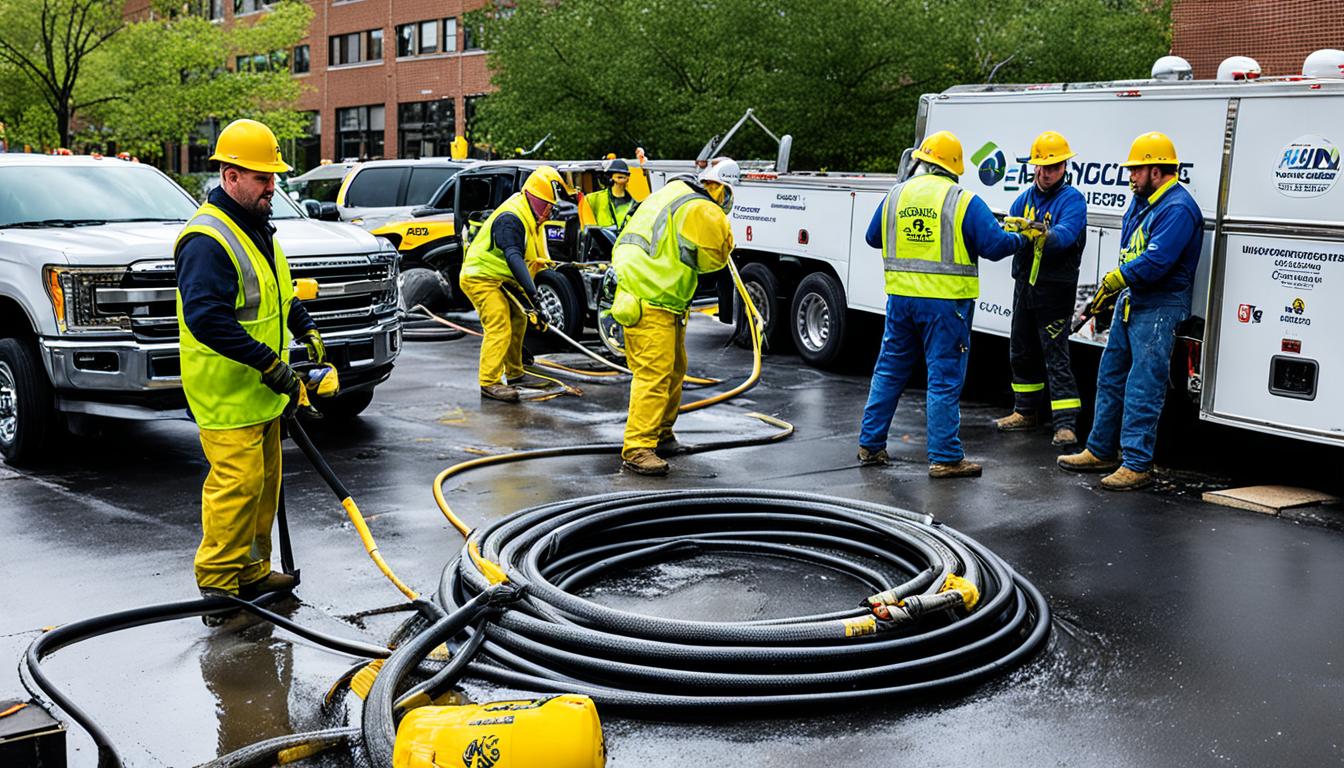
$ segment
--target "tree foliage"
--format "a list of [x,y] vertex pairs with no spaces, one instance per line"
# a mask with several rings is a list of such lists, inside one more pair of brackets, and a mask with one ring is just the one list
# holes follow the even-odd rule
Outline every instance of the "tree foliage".
[[[124,0],[0,0],[0,120],[6,123],[10,145],[105,147],[108,143],[150,159],[162,154],[164,143],[187,143],[203,122],[211,118],[224,122],[244,116],[265,120],[282,139],[303,135],[308,118],[292,109],[304,86],[288,74],[288,51],[305,36],[314,12],[301,0],[284,0],[251,23],[239,23],[227,28],[182,10],[191,6],[178,0],[156,0],[148,18],[126,22],[122,10]],[[225,67],[238,57],[282,52],[276,68],[236,71]],[[35,64],[20,63],[24,56]]]
[[[1144,77],[1154,59],[1170,50],[1170,9],[1167,0],[798,0],[643,0],[633,4],[598,0],[518,0],[515,11],[486,20],[484,38],[498,91],[481,103],[476,140],[503,146],[529,146],[547,132],[554,135],[543,151],[551,157],[594,157],[613,151],[629,156],[638,145],[654,157],[694,157],[706,140],[726,129],[750,106],[772,130],[794,134],[794,167],[890,169],[911,140],[919,96],[963,83],[1084,81]],[[774,156],[768,138],[744,128],[729,150],[740,156]]]

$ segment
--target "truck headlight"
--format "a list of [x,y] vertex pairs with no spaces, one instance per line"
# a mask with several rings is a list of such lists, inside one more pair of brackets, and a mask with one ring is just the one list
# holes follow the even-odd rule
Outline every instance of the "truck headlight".
[[125,274],[125,268],[78,268],[52,265],[44,266],[44,281],[59,331],[63,333],[123,331],[130,331],[130,318],[122,313],[99,312],[96,299],[96,292],[99,287],[117,287],[121,285]]

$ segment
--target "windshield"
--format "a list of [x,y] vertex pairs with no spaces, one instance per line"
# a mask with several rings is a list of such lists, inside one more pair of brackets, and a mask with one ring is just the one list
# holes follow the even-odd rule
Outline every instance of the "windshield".
[[35,165],[0,167],[0,227],[23,226],[71,226],[123,221],[186,221],[197,208],[190,196],[168,178],[147,167],[140,167],[119,161],[107,161],[99,164]]
[[305,217],[291,198],[278,188],[272,198],[272,208],[271,219],[296,219]]

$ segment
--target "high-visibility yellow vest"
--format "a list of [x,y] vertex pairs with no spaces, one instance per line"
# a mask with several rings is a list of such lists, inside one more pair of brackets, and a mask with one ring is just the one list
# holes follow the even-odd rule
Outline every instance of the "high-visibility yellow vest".
[[[287,362],[291,335],[286,322],[293,297],[293,285],[286,259],[278,243],[273,240],[275,269],[250,237],[220,208],[208,203],[201,206],[179,234],[175,246],[175,253],[189,236],[209,236],[221,245],[233,263],[239,280],[234,309],[238,323],[250,337],[269,348]],[[279,417],[289,400],[286,396],[277,394],[262,383],[260,373],[254,368],[221,355],[196,339],[186,324],[179,290],[176,300],[180,345],[180,360],[182,384],[191,412],[202,429],[231,429],[263,423]]]
[[614,204],[610,189],[603,189],[585,196],[585,200],[593,214],[597,226],[606,227],[614,226],[623,227],[628,218],[633,199],[628,193],[619,205]]
[[492,277],[516,284],[502,249],[493,242],[492,227],[497,218],[506,212],[518,217],[524,228],[526,240],[524,259],[530,273],[534,275],[550,262],[546,246],[545,235],[523,193],[519,192],[512,195],[493,211],[472,239],[463,262],[461,275],[477,277]]
[[963,220],[972,195],[945,176],[929,172],[893,186],[883,205],[882,248],[887,294],[931,298],[964,299],[978,297],[978,268],[967,251],[962,234]]
[[[612,264],[617,274],[619,289],[630,293],[650,305],[678,313],[685,312],[696,292],[699,274],[724,268],[732,248],[731,235],[725,212],[711,198],[682,181],[672,181],[645,199],[632,217],[627,221],[613,250]],[[721,227],[725,241],[722,248],[703,248],[684,232],[687,214],[693,206],[709,206],[710,219]]]

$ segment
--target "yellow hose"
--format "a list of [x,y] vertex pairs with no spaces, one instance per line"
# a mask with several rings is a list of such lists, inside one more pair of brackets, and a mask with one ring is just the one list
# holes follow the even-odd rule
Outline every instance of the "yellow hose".
[[348,496],[341,501],[352,524],[355,528],[368,554],[378,568],[393,584],[404,595],[411,601],[418,599],[418,594],[398,578],[379,553],[376,541],[372,535],[362,514],[353,498]]

